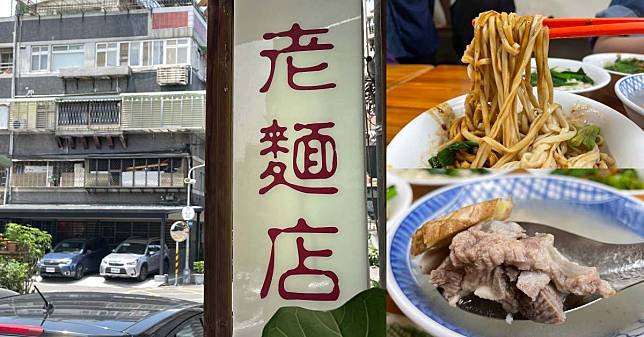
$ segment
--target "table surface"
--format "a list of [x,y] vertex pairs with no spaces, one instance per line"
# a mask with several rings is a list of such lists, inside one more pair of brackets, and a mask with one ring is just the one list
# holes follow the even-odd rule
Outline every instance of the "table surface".
[[[466,67],[462,65],[441,65],[437,66],[425,65],[387,65],[387,101],[386,105],[387,111],[387,126],[386,135],[387,143],[408,123],[419,114],[435,106],[452,98],[465,94],[469,91],[471,83],[466,74]],[[624,107],[615,94],[613,88],[617,78],[613,78],[607,86],[599,90],[584,95],[607,105],[624,114]]]

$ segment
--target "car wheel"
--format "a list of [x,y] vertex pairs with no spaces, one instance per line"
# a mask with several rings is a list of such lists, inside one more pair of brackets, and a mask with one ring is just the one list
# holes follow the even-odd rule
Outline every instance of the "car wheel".
[[103,276],[106,281],[110,281],[112,278],[109,276]]
[[139,275],[137,279],[139,281],[143,281],[147,279],[148,273],[148,269],[147,264],[145,264],[141,267]]
[[76,268],[76,269],[74,277],[77,280],[79,280],[83,278],[85,270],[85,268],[82,264],[78,264]]

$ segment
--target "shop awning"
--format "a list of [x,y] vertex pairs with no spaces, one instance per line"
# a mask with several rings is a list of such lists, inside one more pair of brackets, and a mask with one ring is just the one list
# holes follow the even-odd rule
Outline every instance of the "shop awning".
[[[165,206],[143,205],[91,205],[77,204],[71,205],[67,204],[63,205],[55,204],[10,204],[0,206],[0,219],[27,219],[31,220],[36,219],[43,220],[47,219],[74,220],[80,220],[84,219],[93,220],[127,220],[154,221],[175,213],[180,213],[183,206]],[[193,206],[197,212],[201,212],[203,207]]]

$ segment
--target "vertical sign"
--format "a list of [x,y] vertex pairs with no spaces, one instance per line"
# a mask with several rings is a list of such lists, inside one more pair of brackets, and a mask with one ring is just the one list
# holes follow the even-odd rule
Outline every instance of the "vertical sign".
[[237,0],[234,4],[233,157],[233,309],[234,335],[238,337],[257,337],[276,310],[284,306],[300,306],[313,309],[329,309],[337,307],[368,287],[364,149],[362,0],[275,0],[271,1]]

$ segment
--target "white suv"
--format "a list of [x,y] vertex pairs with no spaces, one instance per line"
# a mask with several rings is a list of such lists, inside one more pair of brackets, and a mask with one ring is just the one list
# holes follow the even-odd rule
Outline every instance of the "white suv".
[[113,278],[136,278],[140,281],[145,280],[151,272],[158,272],[162,262],[164,264],[164,271],[168,272],[169,262],[166,245],[165,249],[165,253],[163,257],[161,255],[161,244],[159,238],[130,238],[119,244],[111,253],[102,259],[100,267],[100,275],[107,280]]

